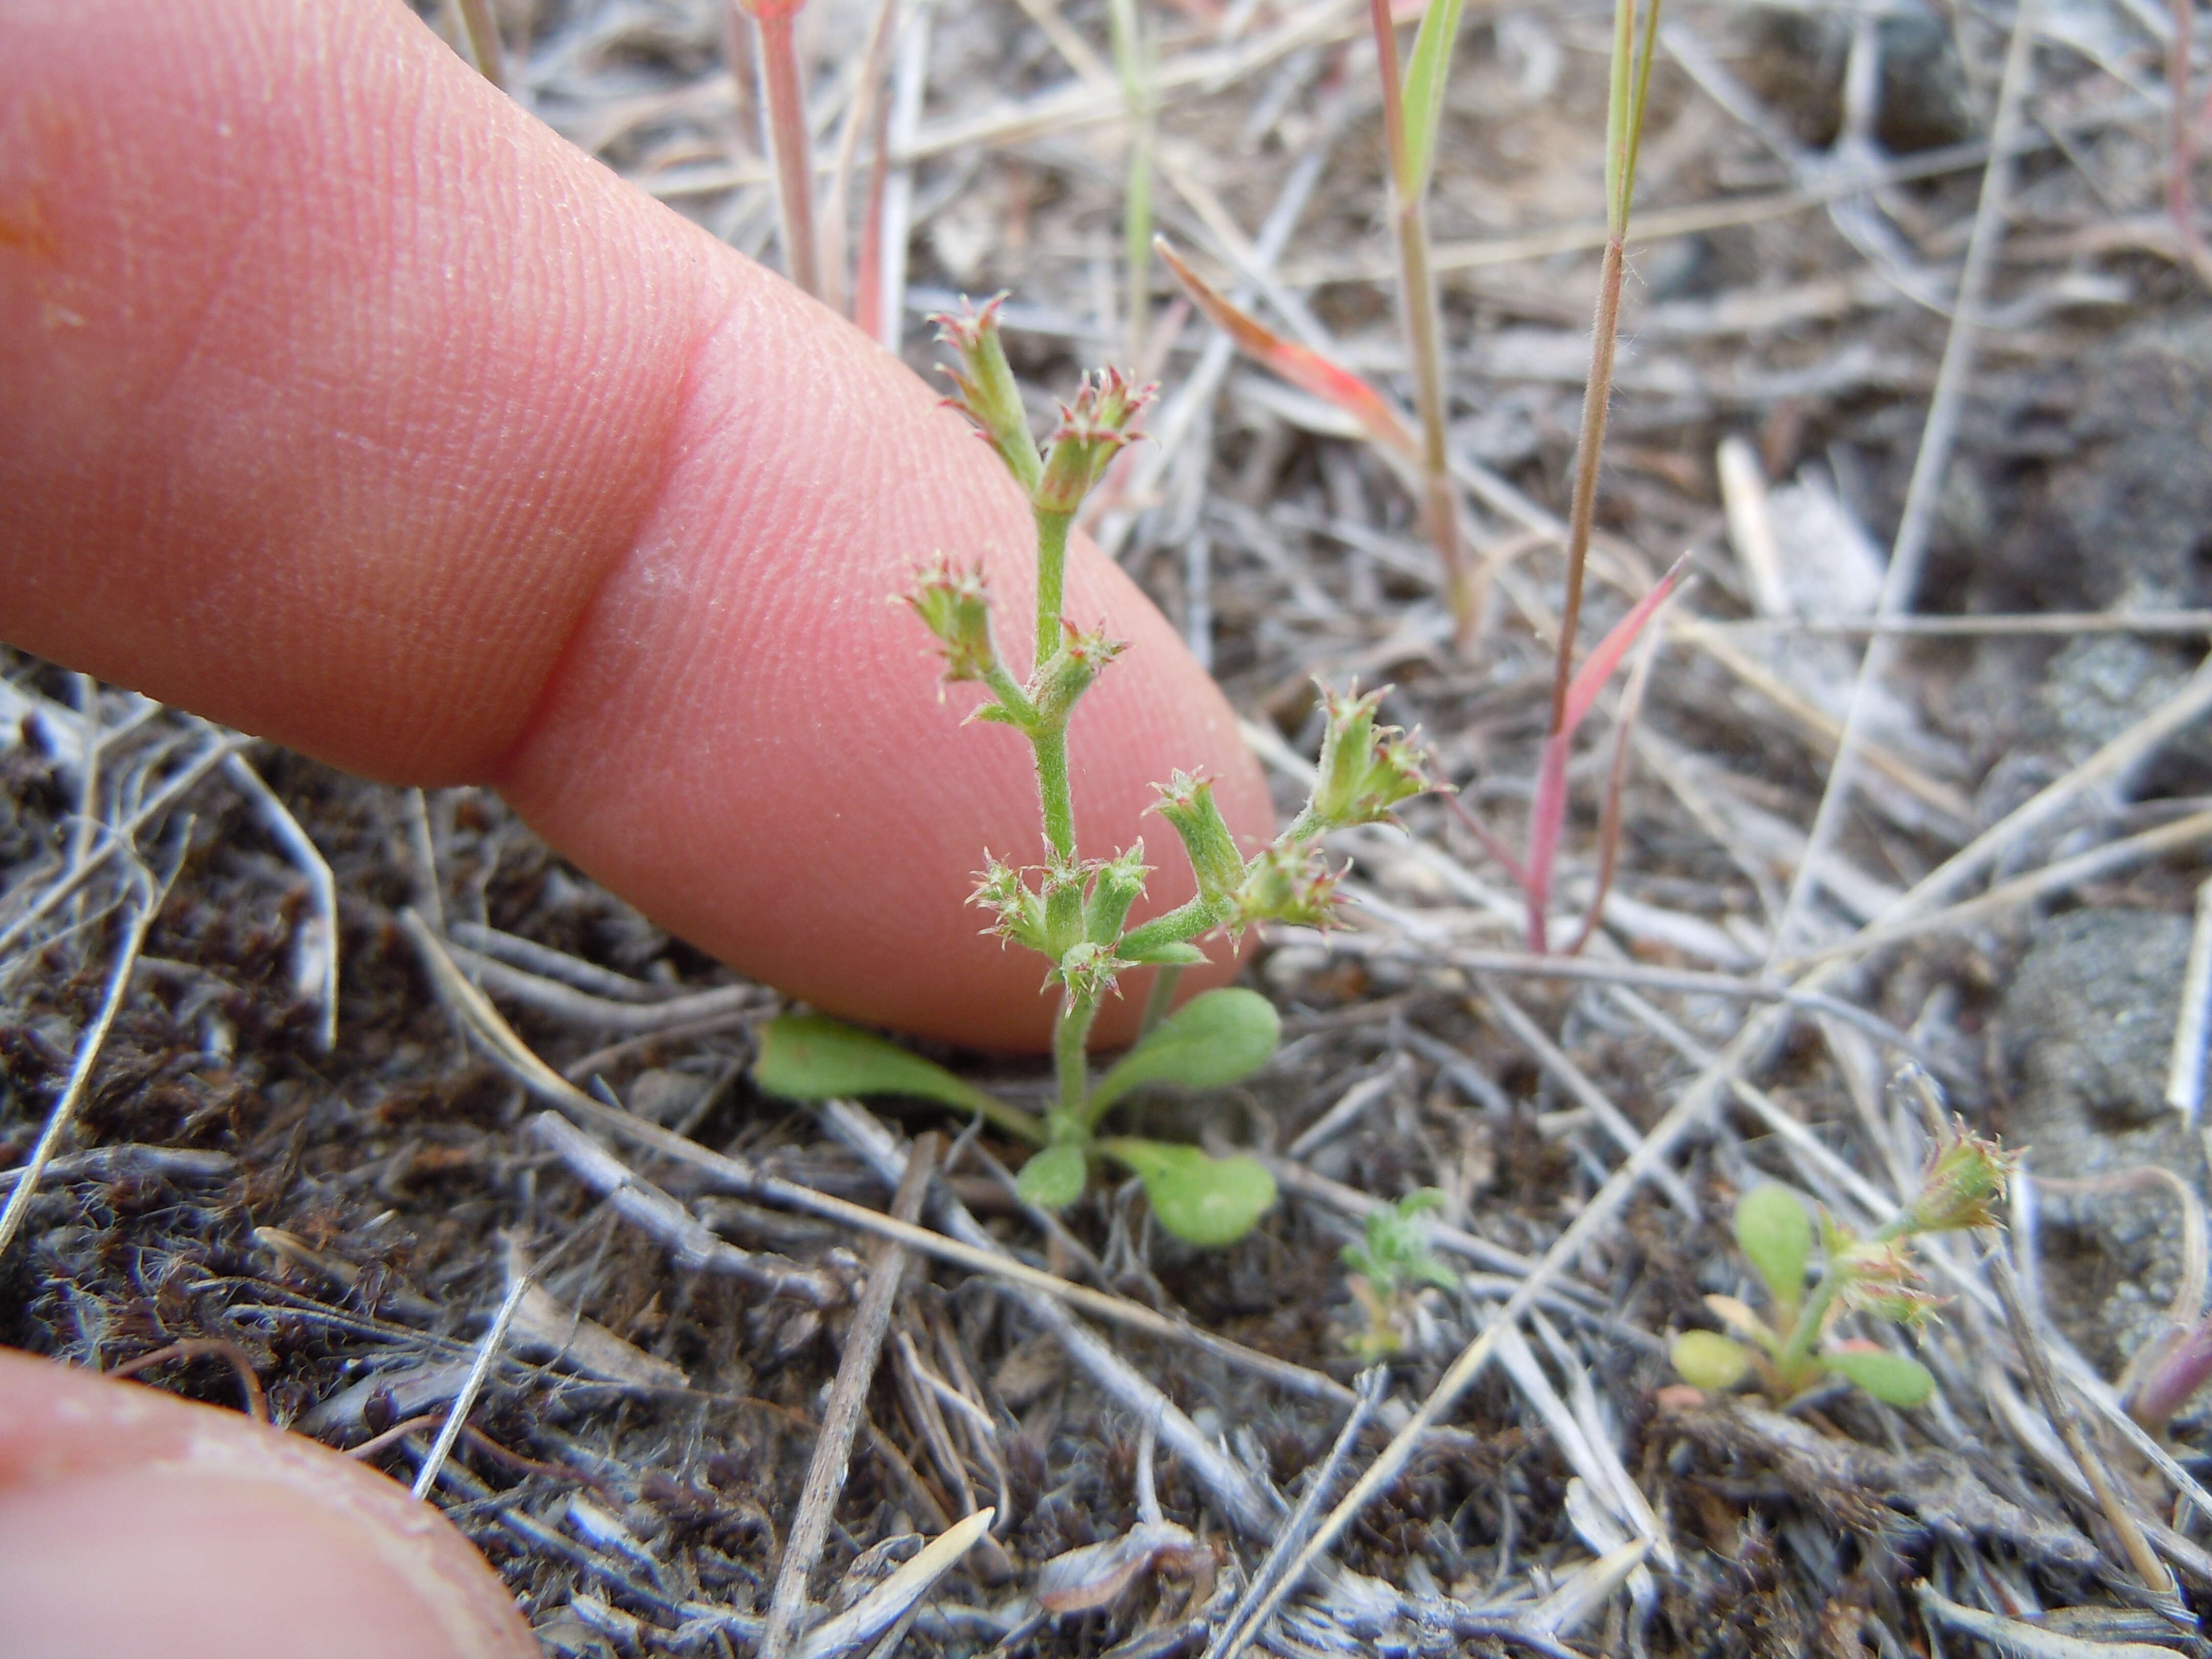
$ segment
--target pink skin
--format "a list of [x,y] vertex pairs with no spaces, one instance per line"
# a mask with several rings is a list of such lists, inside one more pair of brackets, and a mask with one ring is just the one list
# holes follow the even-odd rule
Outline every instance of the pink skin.
[[[988,1047],[1040,1047],[1048,1030],[1038,963],[984,939],[963,899],[984,849],[1027,860],[1042,850],[1026,744],[1003,728],[961,726],[973,688],[939,698],[926,635],[889,597],[934,551],[986,562],[1009,647],[1021,657],[1033,569],[1026,508],[997,462],[921,381],[834,316],[614,179],[487,87],[392,0],[11,0],[0,28],[0,639],[381,779],[495,786],[562,851],[682,935],[753,975],[831,1011]],[[191,1609],[161,1641],[78,1639],[70,1650],[250,1653],[290,1615],[357,1594],[402,1617],[377,1549],[294,1524],[302,1492],[346,1510],[361,1472],[245,1482],[171,1459],[149,1475],[135,1438],[55,1419],[44,1461],[27,1462],[9,1425],[40,1403],[113,1397],[55,1370],[9,1361],[0,1381],[0,1650],[26,1605],[57,1618],[153,1618],[133,1581]],[[1232,829],[1256,843],[1273,815],[1225,702],[1119,569],[1085,544],[1072,551],[1068,610],[1131,645],[1082,707],[1073,733],[1080,838],[1099,854],[1146,835],[1158,910],[1191,890],[1170,832],[1141,813],[1172,767],[1208,772]],[[361,1655],[526,1652],[515,1627],[471,1645],[363,1619]],[[1127,1037],[1142,986],[1100,1023],[1103,1042]],[[350,1510],[365,1538],[386,1540],[391,1516]],[[171,1425],[176,1408],[136,1388],[123,1397]],[[121,1528],[103,1568],[92,1526]]]

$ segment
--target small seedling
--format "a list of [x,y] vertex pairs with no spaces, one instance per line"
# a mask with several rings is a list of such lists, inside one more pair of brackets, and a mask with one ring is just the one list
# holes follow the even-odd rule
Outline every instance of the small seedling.
[[1705,1304],[1735,1337],[1701,1330],[1678,1335],[1671,1353],[1675,1368],[1686,1382],[1715,1391],[1729,1389],[1752,1375],[1778,1402],[1793,1399],[1831,1375],[1845,1379],[1881,1401],[1901,1407],[1923,1405],[1934,1393],[1934,1378],[1923,1364],[1868,1341],[1833,1337],[1832,1326],[1854,1310],[1912,1328],[1933,1317],[1941,1304],[1908,1259],[1904,1245],[1917,1235],[1995,1225],[1995,1212],[2014,1158],[1961,1127],[1931,1160],[1915,1200],[1877,1234],[1862,1239],[1820,1210],[1820,1275],[1808,1291],[1815,1230],[1803,1199],[1778,1182],[1755,1186],[1739,1200],[1733,1223],[1738,1245],[1766,1288],[1769,1305],[1764,1316],[1735,1297],[1709,1296]]
[[1443,1207],[1443,1195],[1434,1188],[1423,1188],[1368,1213],[1363,1241],[1346,1246],[1340,1255],[1351,1273],[1350,1285],[1368,1320],[1368,1330],[1347,1340],[1346,1346],[1366,1361],[1380,1360],[1402,1351],[1408,1343],[1414,1297],[1424,1285],[1449,1290],[1457,1282],[1453,1273],[1434,1254],[1425,1216]]
[[993,627],[985,573],[941,556],[922,568],[903,600],[939,642],[946,683],[980,684],[985,696],[970,718],[1014,728],[1030,744],[1038,782],[1046,863],[1024,869],[987,854],[971,902],[994,915],[989,931],[1045,958],[1045,983],[1058,997],[1053,1042],[1058,1097],[1041,1121],[875,1036],[815,1016],[785,1017],[766,1029],[755,1076],[769,1091],[800,1099],[872,1093],[918,1095],[974,1112],[1039,1148],[1021,1170],[1020,1195],[1041,1207],[1062,1208],[1082,1194],[1094,1159],[1110,1158],[1141,1180],[1161,1224],[1194,1243],[1224,1243],[1242,1236],[1274,1199],[1273,1179],[1251,1158],[1215,1158],[1194,1147],[1097,1133],[1104,1115],[1141,1085],[1218,1088],[1265,1065],[1279,1037],[1278,1016],[1263,997],[1241,988],[1207,992],[1156,1023],[1103,1078],[1091,1080],[1086,1048],[1097,1012],[1127,972],[1146,966],[1170,976],[1206,959],[1194,941],[1270,920],[1319,927],[1332,920],[1340,872],[1328,869],[1318,842],[1337,828],[1389,820],[1397,805],[1431,787],[1415,741],[1376,720],[1383,693],[1323,692],[1328,722],[1312,796],[1290,827],[1250,856],[1238,849],[1204,779],[1176,772],[1153,808],[1176,833],[1196,880],[1194,898],[1135,927],[1128,923],[1149,875],[1141,842],[1109,859],[1085,859],[1075,842],[1067,731],[1076,703],[1123,647],[1061,615],[1067,542],[1073,518],[1116,453],[1136,437],[1137,420],[1152,394],[1111,370],[1085,380],[1042,449],[1034,438],[1000,343],[996,301],[935,319],[957,358],[952,404],[969,416],[1031,501],[1038,538],[1033,668],[1024,682],[1009,666]]

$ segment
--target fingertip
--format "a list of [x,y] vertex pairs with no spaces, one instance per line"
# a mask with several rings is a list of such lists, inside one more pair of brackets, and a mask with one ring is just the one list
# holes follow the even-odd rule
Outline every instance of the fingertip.
[[473,1547],[436,1512],[384,1477],[297,1437],[227,1413],[18,1354],[0,1353],[0,1652],[15,1656],[158,1652],[174,1659],[281,1659],[308,1651],[327,1659],[531,1659],[539,1650],[506,1591]]

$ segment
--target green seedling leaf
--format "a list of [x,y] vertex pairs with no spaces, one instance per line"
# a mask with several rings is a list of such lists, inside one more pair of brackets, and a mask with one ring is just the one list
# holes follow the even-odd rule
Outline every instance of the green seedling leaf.
[[1748,1371],[1751,1356],[1740,1344],[1716,1333],[1697,1330],[1681,1333],[1672,1344],[1671,1358],[1679,1375],[1696,1387],[1716,1392],[1729,1390],[1741,1382]]
[[1790,1188],[1771,1182],[1752,1188],[1739,1200],[1735,1216],[1735,1230],[1739,1247],[1765,1283],[1772,1298],[1784,1316],[1775,1322],[1778,1328],[1788,1329],[1802,1298],[1813,1243],[1813,1227],[1802,1200]]
[[1220,1087],[1252,1073],[1273,1055],[1279,1040],[1280,1020],[1271,1003],[1257,994],[1240,988],[1205,992],[1160,1022],[1107,1073],[1090,1097],[1089,1107],[1094,1119],[1133,1089],[1152,1082],[1168,1082],[1191,1088]]
[[1032,1157],[1022,1168],[1016,1185],[1023,1200],[1041,1208],[1057,1210],[1073,1203],[1081,1196],[1087,1181],[1087,1165],[1083,1146],[1072,1143],[1063,1143],[1047,1147]]
[[763,1030],[753,1078],[763,1091],[790,1099],[813,1100],[849,1096],[900,1095],[933,1100],[966,1112],[979,1112],[1000,1127],[1036,1144],[1044,1140],[1042,1127],[1028,1114],[1003,1103],[939,1066],[881,1037],[823,1016],[807,1014],[780,1017]]
[[1200,310],[1244,353],[1296,386],[1333,404],[1351,416],[1377,446],[1407,461],[1417,463],[1421,451],[1413,431],[1389,401],[1365,380],[1313,350],[1283,337],[1202,281],[1164,239],[1155,237],[1153,246]]
[[1462,0],[1431,0],[1419,24],[1403,84],[1405,155],[1393,158],[1396,185],[1401,203],[1411,204],[1425,192],[1431,175],[1451,57],[1460,27]]
[[1872,1346],[1839,1347],[1820,1351],[1817,1357],[1822,1367],[1847,1379],[1877,1400],[1901,1408],[1924,1405],[1934,1393],[1935,1379],[1927,1368],[1914,1360]]
[[1143,1182],[1154,1212],[1163,1226],[1184,1241],[1204,1246],[1225,1245],[1243,1237],[1276,1199],[1275,1182],[1265,1167],[1247,1156],[1216,1158],[1194,1147],[1132,1138],[1111,1138],[1096,1143],[1098,1150],[1127,1166]]

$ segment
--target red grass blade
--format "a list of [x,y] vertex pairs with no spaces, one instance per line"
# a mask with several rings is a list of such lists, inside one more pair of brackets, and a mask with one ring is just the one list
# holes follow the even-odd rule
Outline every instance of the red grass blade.
[[1528,823],[1526,878],[1523,887],[1528,907],[1527,944],[1531,953],[1547,954],[1547,915],[1550,883],[1564,823],[1567,797],[1566,764],[1569,744],[1565,733],[1548,737],[1543,749]]
[[1153,245],[1197,306],[1243,352],[1292,384],[1343,410],[1358,422],[1372,441],[1410,463],[1418,463],[1420,451],[1416,437],[1389,403],[1367,382],[1311,349],[1282,337],[1209,286],[1191,270],[1164,238],[1156,238]]
[[1557,737],[1570,738],[1595,702],[1596,697],[1636,639],[1680,581],[1689,560],[1686,553],[1613,629],[1607,633],[1572,678],[1565,703],[1565,709]]

